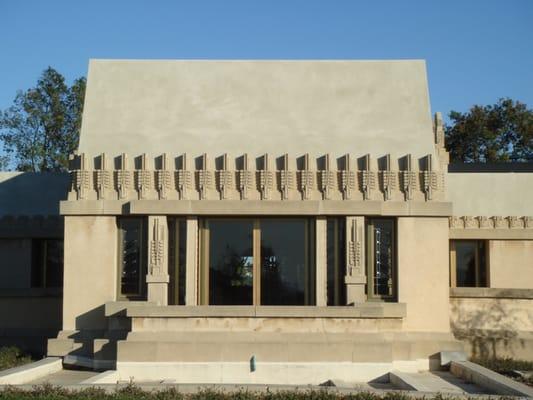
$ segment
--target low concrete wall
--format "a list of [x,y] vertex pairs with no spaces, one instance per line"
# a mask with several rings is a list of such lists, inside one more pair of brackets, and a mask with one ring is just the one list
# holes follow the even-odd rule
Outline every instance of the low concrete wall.
[[62,299],[60,290],[32,289],[13,289],[11,290],[0,290],[0,346],[15,345],[36,355],[42,355],[46,353],[46,339],[55,337],[61,328]]
[[533,360],[533,289],[514,290],[510,289],[474,288],[452,288],[450,302],[452,330],[456,338],[463,341],[469,354],[476,357],[511,357],[519,359]]

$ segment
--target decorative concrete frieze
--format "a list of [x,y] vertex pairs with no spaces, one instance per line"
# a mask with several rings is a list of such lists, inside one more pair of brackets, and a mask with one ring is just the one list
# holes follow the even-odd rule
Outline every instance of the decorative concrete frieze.
[[112,171],[106,170],[97,170],[94,175],[95,177],[95,181],[97,196],[98,199],[106,199],[109,192],[113,190],[113,180]]
[[453,229],[464,228],[464,224],[462,218],[455,216],[451,216],[449,219],[449,227]]
[[72,157],[71,186],[68,200],[219,200],[296,200],[309,201],[313,200],[334,201],[342,200],[401,201],[445,201],[444,172],[434,169],[430,161],[426,161],[426,169],[414,169],[412,165],[424,165],[423,160],[431,160],[429,156],[412,163],[410,156],[398,160],[393,163],[389,155],[381,157],[374,162],[369,155],[360,158],[351,166],[349,155],[345,155],[330,162],[329,154],[312,160],[308,154],[301,157],[290,157],[286,154],[269,164],[269,155],[264,155],[251,162],[246,154],[234,160],[227,155],[213,159],[216,166],[208,163],[206,154],[194,159],[194,165],[188,165],[186,154],[174,158],[164,155],[151,159],[146,155],[134,156],[130,165],[126,153],[116,157],[110,163],[104,154],[93,159],[83,154]]
[[478,226],[477,219],[471,216],[465,216],[463,217],[464,227],[466,229],[478,228]]
[[263,170],[258,171],[259,181],[259,188],[261,195],[261,200],[267,200],[270,198],[270,194],[273,189],[274,179],[274,175],[273,171]]
[[148,241],[149,245],[148,258],[148,272],[146,280],[148,291],[148,300],[156,303],[160,305],[168,305],[168,285],[169,281],[168,268],[168,230],[167,221],[165,216],[148,216]]
[[364,217],[346,217],[346,246],[347,274],[345,278],[345,282],[347,286],[347,300],[348,304],[359,303],[366,301],[365,287],[367,282],[365,270],[364,251],[365,245],[364,241],[365,239],[364,234],[365,224]]
[[472,239],[497,240],[533,240],[533,216],[491,216],[453,216],[449,218],[450,235],[450,239],[461,239],[468,240]]
[[510,229],[523,228],[524,226],[524,224],[522,218],[515,216],[509,216],[508,219],[509,223],[509,227]]
[[488,228],[492,228],[492,221],[486,216],[478,216],[477,219],[479,228],[484,229]]
[[508,222],[505,217],[499,216],[494,216],[492,218],[494,225],[495,228],[508,228],[509,226]]
[[87,170],[78,170],[74,171],[73,178],[73,183],[72,185],[77,195],[77,200],[82,200],[86,199],[87,194],[90,189],[91,185],[91,172]]
[[533,216],[459,216],[451,216],[449,219],[449,225],[451,229],[482,229],[486,230],[495,229],[533,229]]

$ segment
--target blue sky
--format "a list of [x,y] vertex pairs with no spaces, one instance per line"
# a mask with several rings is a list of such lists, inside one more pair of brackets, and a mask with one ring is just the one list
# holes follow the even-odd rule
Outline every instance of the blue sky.
[[511,97],[533,106],[533,0],[429,0],[317,1],[313,0],[215,1],[148,1],[130,0],[52,1],[0,0],[0,110],[10,105],[17,91],[34,85],[42,70],[49,65],[63,73],[69,81],[86,73],[88,58],[200,59],[425,59],[427,63],[432,111],[466,110],[473,104],[489,104],[501,97]]

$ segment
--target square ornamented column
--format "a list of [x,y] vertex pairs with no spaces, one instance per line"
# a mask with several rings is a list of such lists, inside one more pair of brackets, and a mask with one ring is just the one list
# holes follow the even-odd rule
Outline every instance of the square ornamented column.
[[168,305],[168,286],[169,282],[168,265],[168,228],[166,216],[148,216],[148,273],[146,278],[147,288],[147,301],[155,303],[159,305]]
[[347,304],[354,304],[366,302],[367,298],[365,293],[365,289],[367,282],[365,263],[365,222],[364,217],[355,217],[351,216],[346,218],[346,274],[345,278],[346,288],[346,296]]
[[316,244],[315,248],[316,254],[316,306],[327,306],[327,219],[320,216],[316,218]]

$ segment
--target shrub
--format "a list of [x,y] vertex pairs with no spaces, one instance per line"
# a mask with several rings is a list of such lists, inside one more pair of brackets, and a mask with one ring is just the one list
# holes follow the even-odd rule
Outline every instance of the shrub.
[[23,354],[21,350],[16,347],[2,347],[0,350],[0,370],[8,369],[11,368],[26,364],[32,361],[30,356]]

